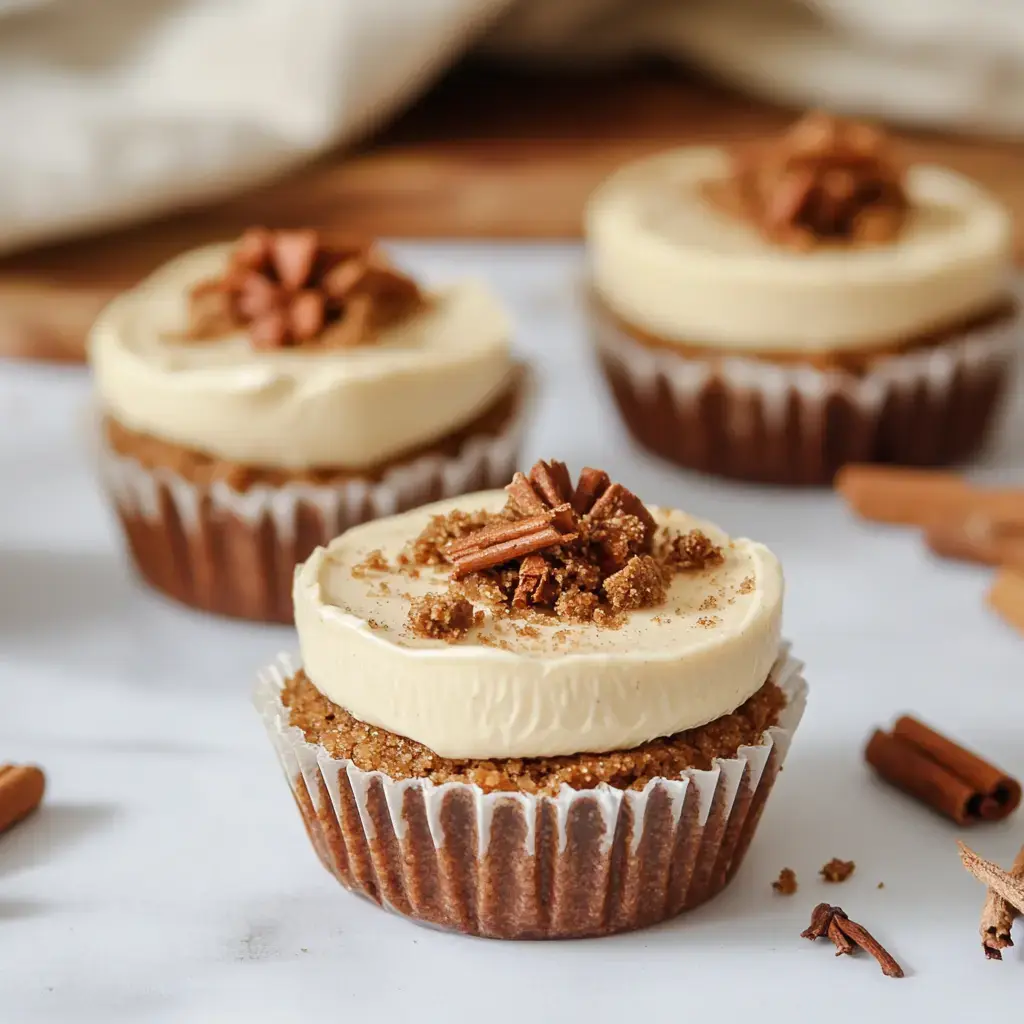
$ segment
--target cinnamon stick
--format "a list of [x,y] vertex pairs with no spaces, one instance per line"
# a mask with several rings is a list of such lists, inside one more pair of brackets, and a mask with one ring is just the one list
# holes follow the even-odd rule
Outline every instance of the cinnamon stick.
[[[1002,960],[1001,950],[1013,946],[1011,930],[1014,921],[1021,911],[1008,900],[1005,895],[989,886],[983,907],[979,929],[983,950],[987,959]],[[960,842],[960,850],[963,863],[972,873],[989,883],[978,870],[979,865],[985,865],[983,872],[987,874],[989,868],[997,870],[996,866],[984,860]],[[1024,882],[1024,847],[1021,847],[1007,875],[1011,881]]]
[[45,788],[45,776],[41,769],[34,766],[5,764],[0,766],[0,832],[20,821],[34,810],[41,802]]
[[890,734],[876,729],[865,750],[865,759],[885,780],[960,825],[1003,819],[1016,809],[1021,800],[1021,786],[1018,781],[973,753],[909,716],[898,718]]
[[1000,570],[987,595],[986,599],[989,606],[1008,623],[1024,635],[1024,571],[1009,567],[1005,567]]
[[925,530],[925,541],[931,551],[942,557],[991,565],[1004,565],[1024,570],[1024,520],[999,520],[982,514],[974,513],[964,517],[935,523]]
[[842,468],[835,478],[834,487],[856,514],[871,521],[927,527],[936,523],[965,518],[973,513],[981,513],[997,519],[1024,520],[1024,489],[994,489],[973,487],[962,477],[953,473],[873,465],[851,464]]
[[[1019,914],[1024,913],[1024,849],[1019,853],[1014,865],[1015,870],[1005,871],[996,864],[981,857],[963,843],[958,841],[958,846],[964,867]],[[986,938],[983,931],[983,945]],[[1013,944],[1008,941],[1003,945]],[[982,925],[986,925],[983,917]]]

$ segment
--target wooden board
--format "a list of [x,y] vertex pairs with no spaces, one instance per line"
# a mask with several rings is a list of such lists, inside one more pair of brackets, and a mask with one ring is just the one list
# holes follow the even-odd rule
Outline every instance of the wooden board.
[[[352,150],[334,152],[282,180],[210,206],[180,212],[143,225],[27,252],[0,261],[0,354],[57,359],[80,359],[84,334],[100,306],[175,253],[205,242],[230,238],[254,222],[283,227],[309,225],[394,237],[578,238],[581,212],[589,191],[619,163],[673,144],[729,140],[770,131],[790,121],[794,112],[747,100],[663,67],[602,75],[543,76],[469,66],[454,71],[421,101],[377,137]],[[1024,226],[1024,144],[907,133],[904,137],[911,158],[943,163],[976,178],[1005,200]]]

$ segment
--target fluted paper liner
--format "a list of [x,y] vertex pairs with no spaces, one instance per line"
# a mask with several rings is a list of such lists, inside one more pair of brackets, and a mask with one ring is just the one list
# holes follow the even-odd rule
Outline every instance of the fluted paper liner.
[[909,465],[941,465],[964,460],[982,446],[1007,383],[1021,331],[1018,316],[966,331],[954,340],[885,357],[863,373],[713,354],[705,358],[646,345],[631,337],[599,301],[591,299],[593,333],[602,364],[626,424],[639,441],[657,453],[688,468],[748,480],[793,484],[827,484],[847,462],[882,462]]
[[296,670],[285,656],[260,674],[255,700],[290,785],[310,839],[323,865],[349,890],[425,924],[492,938],[553,938],[598,936],[652,925],[699,904],[719,892],[739,869],[805,706],[807,688],[800,663],[789,656],[787,646],[781,652],[770,676],[788,698],[778,724],[766,730],[759,745],[741,747],[733,759],[717,759],[712,770],[687,770],[681,779],[654,779],[642,791],[618,790],[603,783],[593,790],[574,790],[564,785],[557,797],[484,791],[474,784],[453,782],[437,785],[425,779],[394,780],[379,771],[365,771],[306,741],[300,729],[291,725],[279,693]]
[[189,605],[217,613],[255,620],[293,622],[291,591],[294,566],[348,528],[366,521],[472,491],[505,486],[515,473],[532,385],[525,379],[511,415],[500,433],[469,438],[456,455],[429,453],[389,469],[379,481],[355,478],[331,485],[291,483],[280,486],[258,484],[241,493],[220,480],[208,486],[196,484],[165,468],[150,469],[131,457],[114,451],[101,434],[97,453],[101,478],[117,510],[137,569],[156,588]]

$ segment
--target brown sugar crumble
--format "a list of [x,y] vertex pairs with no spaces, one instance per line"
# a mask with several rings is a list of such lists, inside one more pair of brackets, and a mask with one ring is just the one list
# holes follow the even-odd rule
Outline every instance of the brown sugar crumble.
[[710,770],[716,757],[733,758],[740,746],[758,744],[765,730],[775,724],[787,701],[783,693],[770,678],[754,695],[732,713],[700,727],[646,743],[629,750],[554,757],[482,760],[441,758],[422,744],[360,721],[322,695],[301,670],[286,682],[281,699],[289,709],[289,723],[301,730],[308,742],[321,745],[331,757],[348,759],[364,771],[380,770],[393,779],[421,778],[440,784],[451,781],[477,784],[486,791],[505,791],[557,795],[563,783],[576,790],[591,789],[604,782],[617,789],[641,789],[654,778],[678,778],[687,768]]
[[718,599],[715,595],[710,595],[702,601],[698,610],[703,611],[718,609]]
[[463,638],[477,621],[473,605],[466,599],[457,595],[428,593],[427,595],[412,600],[408,617],[408,622],[414,635],[426,639],[438,639],[453,643]]
[[382,573],[390,571],[390,565],[380,549],[373,549],[359,562],[352,566],[351,571],[352,577],[358,579],[366,578],[370,573]]
[[696,624],[707,629],[715,628],[719,624],[720,620],[714,616],[703,616],[696,620]]
[[755,587],[755,581],[753,577],[745,577],[738,587],[738,593],[745,595],[754,591]]
[[844,861],[838,858],[833,858],[822,867],[819,873],[824,880],[830,883],[839,883],[845,881],[854,873],[855,865],[854,861]]
[[795,894],[798,889],[798,884],[795,872],[789,868],[783,868],[780,872],[778,879],[772,883],[773,890],[781,895],[789,896]]
[[724,560],[722,549],[714,544],[702,531],[695,529],[684,534],[667,539],[663,556],[665,563],[671,571],[683,572],[696,570],[700,571],[720,565]]
[[496,619],[514,615],[615,628],[625,622],[625,613],[662,604],[673,573],[703,570],[723,562],[722,551],[700,531],[660,536],[657,523],[642,501],[599,469],[583,468],[574,486],[565,463],[538,461],[527,474],[516,473],[508,487],[508,504],[498,513],[456,511],[432,518],[421,534],[410,542],[398,561],[404,566],[450,566],[449,592],[488,607]]

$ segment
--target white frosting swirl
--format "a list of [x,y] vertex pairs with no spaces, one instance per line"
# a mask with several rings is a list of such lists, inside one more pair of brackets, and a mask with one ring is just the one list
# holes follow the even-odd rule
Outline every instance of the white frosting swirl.
[[605,303],[625,321],[666,340],[725,349],[806,352],[877,347],[905,341],[988,310],[1007,292],[1012,263],[1012,226],[1009,212],[974,183],[948,170],[930,166],[911,167],[906,184],[912,209],[902,233],[890,244],[856,248],[829,247],[798,254],[769,244],[753,227],[717,209],[702,196],[703,184],[729,174],[727,153],[717,148],[692,147],[666,152],[625,166],[596,190],[587,207],[586,228],[594,287]]
[[412,578],[396,570],[356,577],[351,571],[372,549],[381,549],[390,562],[433,516],[456,508],[497,510],[506,502],[505,492],[490,490],[352,528],[296,569],[294,592],[296,621],[305,671],[315,686],[328,698],[362,720],[418,741],[443,756],[490,758],[544,756],[629,748],[649,740],[703,724],[734,710],[763,685],[779,650],[783,584],[780,566],[768,548],[747,540],[730,541],[718,528],[677,511],[651,509],[659,523],[680,532],[699,527],[724,549],[725,563],[709,570],[676,575],[663,606],[632,612],[619,630],[554,622],[523,630],[524,622],[491,617],[456,644],[418,638],[408,628],[409,597],[445,590],[445,569]]
[[457,430],[483,412],[510,382],[509,322],[494,297],[480,285],[469,281],[434,293],[431,308],[384,332],[377,343],[350,349],[256,351],[242,332],[212,341],[183,341],[189,288],[198,281],[221,275],[231,246],[221,245],[196,250],[177,258],[108,306],[96,322],[90,335],[90,358],[102,404],[123,426],[206,454],[247,465],[287,469],[323,467],[357,470],[368,468]]

